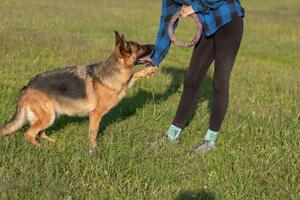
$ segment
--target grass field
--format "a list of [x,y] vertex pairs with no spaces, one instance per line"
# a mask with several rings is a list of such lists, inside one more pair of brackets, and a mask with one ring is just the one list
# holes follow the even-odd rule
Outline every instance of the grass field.
[[[300,199],[300,32],[300,0],[243,0],[246,11],[244,39],[232,74],[230,104],[218,141],[218,148],[209,154],[186,157],[187,150],[198,142],[207,129],[212,98],[211,78],[214,70],[209,71],[199,94],[199,102],[178,146],[166,145],[160,148],[148,149],[145,144],[160,137],[169,126],[175,113],[182,89],[182,81],[189,62],[192,49],[181,49],[173,47],[155,76],[137,83],[122,102],[106,116],[101,125],[101,130],[98,138],[99,150],[95,158],[88,154],[87,119],[61,117],[48,132],[57,142],[53,144],[42,142],[42,148],[33,148],[21,138],[26,126],[14,135],[0,139],[0,199],[163,199],[281,199]],[[20,90],[31,77],[46,70],[69,65],[88,64],[107,58],[114,48],[114,29],[122,32],[130,39],[146,43],[154,42],[158,27],[160,12],[160,1],[132,0],[0,0],[0,124],[5,123],[14,113],[17,98]],[[178,30],[181,37],[190,37],[193,25],[185,21]]]

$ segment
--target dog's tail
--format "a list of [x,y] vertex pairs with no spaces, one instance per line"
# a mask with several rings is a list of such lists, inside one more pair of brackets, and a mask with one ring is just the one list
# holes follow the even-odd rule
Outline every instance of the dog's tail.
[[2,126],[0,126],[0,136],[5,136],[13,133],[22,127],[25,121],[25,117],[26,113],[25,109],[19,108],[18,107],[15,114],[10,121]]

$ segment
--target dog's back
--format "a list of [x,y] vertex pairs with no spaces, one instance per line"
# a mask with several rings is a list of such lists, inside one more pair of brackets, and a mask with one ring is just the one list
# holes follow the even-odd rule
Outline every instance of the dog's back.
[[82,99],[86,97],[86,89],[85,80],[82,78],[78,77],[78,68],[76,67],[67,67],[65,68],[51,71],[43,73],[35,77],[29,82],[27,87],[30,87],[44,92],[49,95],[58,96],[68,97],[74,99]]

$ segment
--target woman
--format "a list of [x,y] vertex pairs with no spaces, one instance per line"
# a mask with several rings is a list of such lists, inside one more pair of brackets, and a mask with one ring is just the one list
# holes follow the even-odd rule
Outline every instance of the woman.
[[229,92],[229,81],[232,68],[239,48],[243,33],[243,25],[244,9],[242,8],[239,0],[162,0],[162,14],[160,24],[160,28],[157,37],[154,50],[150,58],[153,66],[158,66],[166,55],[169,49],[171,42],[168,36],[168,22],[175,13],[181,10],[181,15],[185,17],[193,13],[197,13],[203,25],[203,35],[198,43],[195,47],[191,59],[189,69],[184,81],[184,90],[173,122],[164,137],[158,141],[151,144],[156,145],[168,141],[176,142],[180,135],[184,124],[193,110],[196,102],[197,92],[213,60],[215,64],[214,68],[213,83],[214,99],[212,107],[209,127],[204,138],[193,148],[191,152],[196,153],[203,153],[215,148],[215,143],[228,106]]

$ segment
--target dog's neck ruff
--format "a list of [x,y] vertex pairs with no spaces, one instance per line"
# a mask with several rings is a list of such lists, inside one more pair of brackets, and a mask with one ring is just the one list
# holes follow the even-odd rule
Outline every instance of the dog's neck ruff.
[[106,79],[108,78],[106,77],[113,77],[116,73],[120,72],[117,61],[116,60],[114,54],[112,54],[107,60],[94,64],[93,64],[86,66],[86,74],[87,74],[94,78],[98,79],[102,81]]

